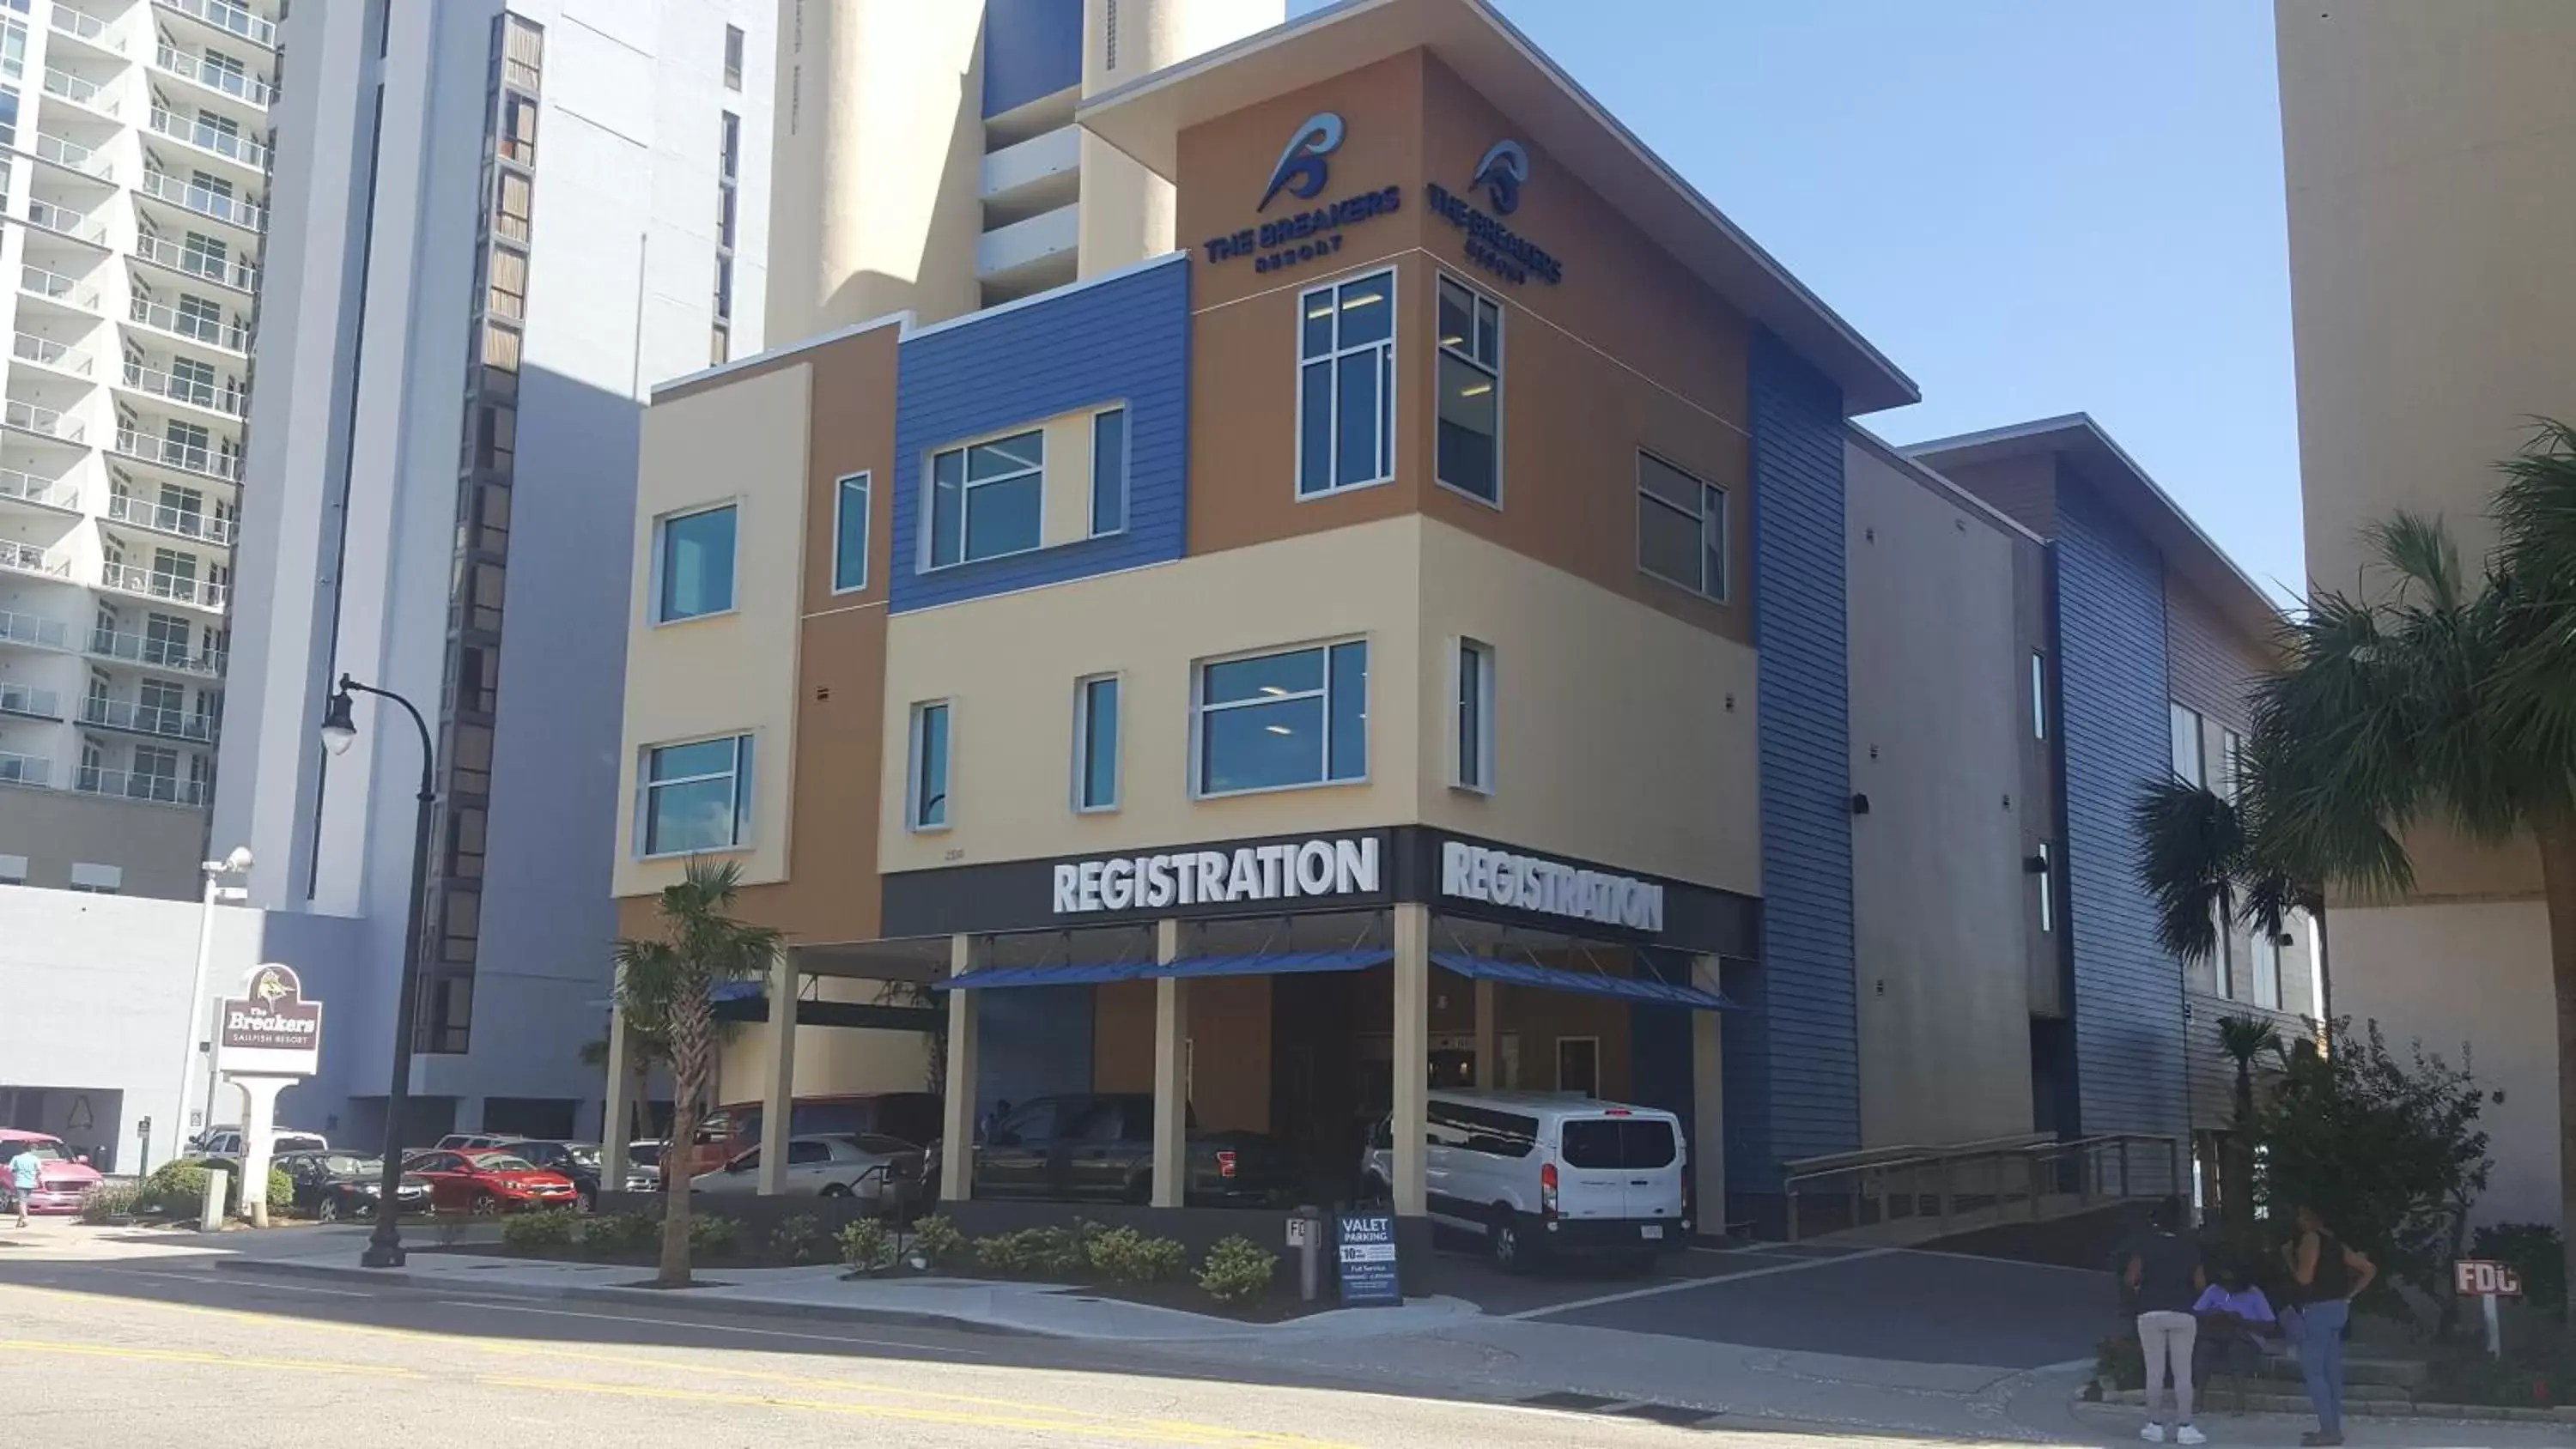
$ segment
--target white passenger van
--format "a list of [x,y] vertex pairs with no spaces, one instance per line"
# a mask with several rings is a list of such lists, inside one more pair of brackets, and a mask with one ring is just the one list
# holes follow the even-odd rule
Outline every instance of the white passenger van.
[[[1428,1100],[1426,1181],[1428,1213],[1439,1224],[1483,1233],[1492,1261],[1506,1272],[1523,1271],[1544,1255],[1586,1253],[1612,1255],[1635,1267],[1650,1263],[1657,1254],[1684,1246],[1691,1229],[1685,1198],[1687,1155],[1677,1117],[1666,1110],[1604,1102],[1569,1093],[1433,1090]],[[1373,1198],[1387,1197],[1393,1174],[1389,1120],[1379,1121],[1361,1164],[1364,1191]]]

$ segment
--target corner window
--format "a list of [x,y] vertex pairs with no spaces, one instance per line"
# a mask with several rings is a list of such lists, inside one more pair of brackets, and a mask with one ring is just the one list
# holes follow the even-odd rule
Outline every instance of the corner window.
[[1121,532],[1126,525],[1128,451],[1126,410],[1122,408],[1098,412],[1093,419],[1093,442],[1090,534],[1094,537]]
[[656,603],[655,622],[666,623],[732,610],[735,602],[736,507],[726,505],[664,518],[657,527],[655,571]]
[[916,704],[912,710],[907,798],[907,826],[916,832],[947,829],[950,819],[950,705],[944,701]]
[[1367,647],[1363,640],[1203,664],[1199,670],[1196,793],[1209,796],[1362,780],[1366,773]]
[[2045,741],[2048,737],[2047,720],[2046,662],[2044,652],[2034,650],[2030,656],[2029,677],[2030,697],[2029,701],[2032,739]]
[[2054,861],[2052,846],[2043,840],[2037,847],[2038,926],[2043,935],[2052,933],[2054,928]]
[[934,454],[931,472],[931,522],[928,567],[935,568],[1037,549],[1041,544],[1044,483],[1044,432],[1031,431]]
[[2201,715],[2177,702],[2169,702],[2169,715],[2171,746],[2171,767],[2176,778],[2191,786],[2206,786],[2207,779]]
[[734,849],[748,844],[751,819],[753,740],[748,734],[647,748],[639,806],[640,854],[648,857]]
[[871,477],[864,472],[840,478],[836,488],[833,578],[832,589],[835,594],[864,590],[867,580]]
[[1445,276],[1438,281],[1439,383],[1436,474],[1438,481],[1488,503],[1500,503],[1499,394],[1501,382],[1501,313],[1498,303]]
[[1722,602],[1727,598],[1726,492],[1649,454],[1639,453],[1639,561],[1643,572]]
[[1075,802],[1079,812],[1115,810],[1119,802],[1120,679],[1113,675],[1083,679],[1077,686],[1075,729],[1076,757]]
[[1493,788],[1493,733],[1494,671],[1492,646],[1469,639],[1460,640],[1456,664],[1456,709],[1455,713],[1456,785],[1463,789],[1489,793]]
[[1390,480],[1393,475],[1394,275],[1391,271],[1305,291],[1300,296],[1298,495],[1305,498]]

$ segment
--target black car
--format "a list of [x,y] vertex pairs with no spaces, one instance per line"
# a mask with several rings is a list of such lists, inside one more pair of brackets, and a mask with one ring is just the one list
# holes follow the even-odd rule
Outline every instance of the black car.
[[601,1188],[601,1152],[597,1144],[547,1139],[514,1139],[505,1144],[508,1150],[540,1168],[560,1174],[573,1182],[577,1191],[579,1211],[594,1211]]
[[[380,1197],[382,1169],[381,1159],[343,1151],[300,1151],[280,1154],[271,1161],[274,1168],[285,1173],[293,1185],[293,1208],[299,1213],[325,1222],[374,1216]],[[399,1179],[398,1212],[427,1212],[430,1208],[430,1185],[425,1179],[408,1174]]]

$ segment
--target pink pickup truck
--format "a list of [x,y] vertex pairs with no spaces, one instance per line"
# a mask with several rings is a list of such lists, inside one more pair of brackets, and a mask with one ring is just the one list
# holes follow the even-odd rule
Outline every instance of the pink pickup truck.
[[76,1213],[103,1178],[95,1168],[75,1160],[61,1140],[46,1134],[13,1129],[0,1129],[0,1186],[6,1186],[13,1194],[25,1189],[14,1181],[8,1163],[29,1147],[42,1162],[27,1205],[32,1213]]

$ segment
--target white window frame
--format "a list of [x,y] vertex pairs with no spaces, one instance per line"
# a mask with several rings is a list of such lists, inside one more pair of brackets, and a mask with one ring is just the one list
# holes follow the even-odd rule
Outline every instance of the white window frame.
[[[2169,768],[2174,778],[2200,788],[2207,788],[2208,772],[2204,716],[2178,701],[2169,701]],[[2173,747],[2185,739],[2183,726],[2186,718],[2189,722],[2189,750],[2192,769],[2186,773],[2181,761],[2173,758]]]
[[[1495,648],[1489,643],[1461,636],[1451,651],[1450,711],[1453,788],[1478,795],[1492,796],[1495,786]],[[1473,657],[1477,664],[1474,699],[1476,712],[1474,738],[1470,738],[1465,712],[1469,702],[1468,660]]]
[[[1132,497],[1131,484],[1134,447],[1134,412],[1124,401],[1092,408],[1087,416],[1088,439],[1092,453],[1092,473],[1085,496],[1086,538],[1114,537],[1128,532],[1132,526]],[[1116,488],[1119,504],[1117,528],[1103,529],[1098,526],[1099,470],[1098,430],[1100,418],[1112,413],[1120,414],[1122,444]]]
[[[740,497],[686,506],[657,514],[652,523],[648,613],[653,628],[686,624],[734,615],[740,612],[742,523],[741,501]],[[663,611],[668,528],[672,523],[720,511],[730,511],[734,514],[733,555],[731,562],[729,600],[725,608],[669,617]]]
[[[863,592],[869,585],[869,554],[873,544],[873,489],[872,470],[860,470],[835,479],[834,486],[832,576],[831,594],[835,596]],[[840,548],[850,491],[854,483],[858,492],[863,524],[857,583],[842,585]]]
[[[923,461],[922,524],[919,537],[920,569],[924,573],[968,566],[1039,551],[1045,548],[1044,525],[1047,469],[1046,420],[1019,424],[930,450]],[[971,550],[971,492],[976,489],[1033,477],[1037,478],[1040,501],[1040,525],[1038,539],[1028,547],[977,556]],[[953,454],[959,455],[958,559],[943,563],[934,558],[937,470],[940,458]],[[979,480],[971,477],[971,454],[974,449],[1028,436],[1037,439],[1037,464]]]
[[[1633,482],[1640,523],[1637,550],[1638,569],[1644,575],[1717,603],[1730,603],[1732,571],[1731,491],[1653,449],[1637,449],[1638,464]],[[1642,537],[1643,510],[1652,506],[1680,516],[1681,509],[1646,489],[1643,479],[1645,460],[1650,459],[1700,485],[1700,555],[1704,564],[1711,551],[1709,533],[1713,520],[1716,531],[1715,552],[1722,574],[1714,591],[1699,583],[1668,578],[1647,565]],[[1715,494],[1714,512],[1710,511],[1710,495]]]
[[[699,855],[735,854],[754,848],[758,754],[754,732],[737,729],[643,745],[638,753],[631,848],[637,860],[667,860]],[[734,781],[732,798],[735,802],[734,841],[724,846],[648,851],[653,793],[658,789],[719,778],[712,774],[660,781],[652,780],[652,762],[656,752],[729,739],[735,746],[732,764],[723,777]]]
[[[2283,974],[2280,938],[2257,928],[2252,940],[2248,998],[2258,1009],[2281,1010]],[[2286,919],[2283,934],[2288,934]],[[2265,999],[2267,982],[2269,999]]]
[[[956,816],[957,744],[956,713],[953,698],[936,698],[912,703],[909,714],[905,804],[906,831],[916,834],[936,834],[952,830]],[[925,726],[930,710],[942,710],[945,750],[945,782],[939,796],[943,817],[936,822],[926,822],[922,815],[927,803],[922,793]]]
[[[1397,409],[1396,347],[1400,336],[1401,297],[1398,272],[1389,265],[1359,271],[1298,290],[1296,297],[1294,356],[1290,395],[1296,401],[1291,485],[1293,496],[1300,502],[1330,498],[1394,482],[1398,452],[1400,413]],[[1321,361],[1332,367],[1334,380],[1327,431],[1327,448],[1338,449],[1342,400],[1338,384],[1341,359],[1365,352],[1379,352],[1380,425],[1377,434],[1382,450],[1378,472],[1370,478],[1341,482],[1327,481],[1327,486],[1308,493],[1304,488],[1304,375],[1306,366]],[[1339,288],[1381,277],[1385,278],[1389,325],[1386,338],[1345,348],[1339,342]],[[1308,307],[1318,293],[1332,297],[1336,312],[1333,344],[1316,358],[1305,355],[1304,328]]]
[[2035,649],[2030,652],[2030,713],[2033,741],[2045,742],[2049,737],[2049,713],[2047,691],[2047,657],[2045,651]]
[[[1331,777],[1333,701],[1331,697],[1333,648],[1347,644],[1370,645],[1369,635],[1357,633],[1298,643],[1243,650],[1199,659],[1192,664],[1191,679],[1189,746],[1186,759],[1189,799],[1216,800],[1306,790],[1369,784],[1374,761],[1363,730],[1361,773],[1351,777]],[[1294,654],[1314,651],[1324,655],[1323,685],[1312,693],[1323,700],[1322,777],[1312,781],[1214,791],[1201,789],[1204,778],[1205,722],[1208,712],[1307,697],[1304,693],[1275,696],[1270,699],[1209,704],[1205,699],[1204,678],[1209,667],[1252,659]]]
[[[1126,738],[1124,719],[1127,692],[1124,675],[1116,671],[1086,675],[1075,681],[1073,720],[1071,803],[1076,814],[1115,813],[1123,804],[1123,751]],[[1094,686],[1106,683],[1115,687],[1115,703],[1112,726],[1117,732],[1109,757],[1109,793],[1106,801],[1086,801],[1085,794],[1089,782],[1088,755]]]
[[2043,936],[2054,935],[2056,910],[2055,891],[2055,855],[2051,842],[2044,840],[2037,843],[2036,855],[2041,867],[2036,873],[2038,884],[2038,928]]
[[[1499,298],[1445,270],[1435,272],[1435,380],[1440,357],[1456,357],[1462,364],[1490,376],[1494,398],[1494,490],[1492,499],[1439,475],[1436,411],[1434,419],[1433,473],[1435,484],[1479,505],[1501,510],[1505,499],[1505,403],[1504,380],[1507,357],[1503,306]],[[1439,337],[1436,324],[1438,288],[1443,283],[1459,287],[1471,297],[1471,311],[1480,324],[1484,309],[1493,309],[1494,360],[1490,366],[1474,356],[1472,336],[1463,347],[1452,347]]]

